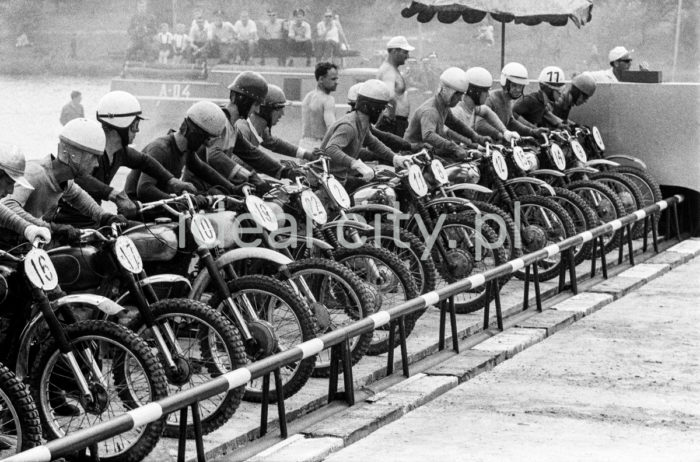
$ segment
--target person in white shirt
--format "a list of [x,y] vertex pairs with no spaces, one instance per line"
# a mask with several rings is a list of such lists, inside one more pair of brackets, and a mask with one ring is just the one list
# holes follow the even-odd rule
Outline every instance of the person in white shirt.
[[237,63],[244,64],[248,64],[258,41],[258,37],[257,28],[255,22],[249,19],[249,15],[247,11],[242,11],[240,15],[240,19],[236,21],[233,27],[238,37],[237,42],[238,56]]
[[[305,11],[300,8],[293,11],[294,20],[290,21],[288,37],[289,37],[289,46],[288,50],[290,56],[306,56],[306,67],[311,66],[311,56],[313,52],[313,46],[311,36],[311,28],[309,23],[304,20],[305,16]],[[291,67],[293,64],[291,57],[287,65]]]
[[173,59],[173,64],[178,64],[182,62],[183,58],[189,60],[191,52],[191,44],[189,36],[186,32],[186,26],[182,23],[178,23],[175,28],[175,32],[172,37]]
[[208,50],[209,38],[209,31],[210,27],[208,22],[201,15],[197,15],[194,20],[189,32],[189,37],[193,52],[193,57],[196,59],[206,59]]
[[340,55],[340,42],[342,34],[341,26],[334,16],[331,10],[327,10],[324,15],[324,20],[317,24],[317,33],[318,37],[319,51],[316,58],[320,61],[328,61],[333,62],[334,58]]
[[211,49],[211,55],[215,57],[218,55],[220,59],[220,63],[228,64],[235,55],[235,51],[237,33],[233,25],[229,22],[223,20],[223,12],[220,11],[215,14],[214,22],[210,24],[209,31],[209,37]]
[[618,46],[609,51],[608,60],[611,67],[607,70],[603,70],[590,72],[590,74],[595,79],[596,83],[612,83],[619,82],[623,71],[629,70],[632,62],[631,54],[634,50],[628,50],[623,46]]
[[402,137],[408,125],[408,117],[410,113],[406,82],[398,68],[405,63],[414,47],[410,45],[404,36],[397,36],[390,39],[387,45],[387,57],[380,67],[376,78],[384,82],[390,90],[391,100],[376,125],[377,129]]
[[261,56],[261,65],[265,65],[265,58],[267,53],[277,57],[278,65],[283,66],[286,64],[286,54],[285,50],[286,46],[286,38],[287,34],[285,28],[285,21],[277,17],[277,13],[271,9],[267,9],[267,19],[262,21],[259,42],[259,48]]

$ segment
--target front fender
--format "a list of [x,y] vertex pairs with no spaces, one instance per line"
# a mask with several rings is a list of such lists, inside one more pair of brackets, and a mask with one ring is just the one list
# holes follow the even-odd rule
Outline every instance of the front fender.
[[357,214],[361,214],[365,212],[377,212],[383,214],[387,214],[392,213],[397,214],[401,214],[401,211],[397,208],[382,204],[364,204],[360,205],[356,205],[346,209],[346,213],[349,214],[353,213]]
[[115,315],[124,310],[122,306],[106,297],[93,294],[74,294],[62,297],[54,302],[57,308],[75,305],[88,305],[110,316]]
[[333,250],[333,246],[324,241],[320,239],[315,238],[311,236],[305,236],[297,234],[292,234],[280,233],[276,235],[278,235],[289,239],[293,241],[302,243],[308,248],[315,247],[325,251],[328,250]]
[[353,228],[360,231],[370,231],[374,229],[372,226],[355,220],[341,219],[328,222],[321,227],[321,230],[325,231],[327,229],[340,227],[343,228]]
[[491,189],[481,185],[470,183],[460,183],[458,184],[454,184],[446,187],[445,189],[450,192],[466,190],[473,191],[477,193],[491,194],[493,192]]
[[39,313],[33,317],[30,322],[25,325],[20,336],[19,343],[17,360],[15,366],[15,373],[19,379],[24,380],[29,374],[29,361],[30,343],[35,333],[40,326],[44,321],[43,313]]
[[528,173],[535,176],[550,176],[558,178],[561,178],[567,176],[562,172],[557,170],[549,169],[537,169],[539,170],[535,170],[528,172]]
[[[168,285],[185,284],[189,293],[192,289],[192,285],[188,279],[182,276],[174,274],[158,274],[160,275],[155,275],[144,278],[138,281],[138,286],[143,287],[159,284]],[[130,296],[130,292],[125,292],[114,301],[120,305]]]
[[645,162],[642,160],[636,157],[622,154],[616,154],[612,155],[606,155],[606,159],[614,159],[616,158],[625,160],[637,165],[644,170],[647,170],[647,166]]
[[620,164],[616,162],[611,161],[607,159],[594,159],[586,162],[584,165],[590,167],[594,168],[599,165],[604,165],[612,167],[616,167],[620,166]]
[[[247,259],[261,259],[275,264],[281,266],[290,264],[293,260],[279,252],[270,249],[253,247],[246,247],[229,250],[214,261],[218,268],[222,268],[235,262]],[[204,290],[211,280],[208,271],[201,271],[192,284],[192,288],[188,296],[189,299],[199,300]]]
[[596,169],[591,167],[587,167],[583,166],[585,167],[573,167],[564,171],[564,173],[568,176],[568,175],[577,173],[584,174],[588,174],[597,173],[600,171]]
[[433,206],[442,205],[453,205],[470,208],[476,213],[480,212],[478,208],[470,201],[466,199],[457,197],[442,197],[430,200],[426,205],[428,208]]
[[519,177],[506,180],[506,184],[510,185],[521,184],[531,184],[546,189],[550,196],[556,196],[556,192],[554,191],[553,187],[544,181],[537,178],[525,177]]

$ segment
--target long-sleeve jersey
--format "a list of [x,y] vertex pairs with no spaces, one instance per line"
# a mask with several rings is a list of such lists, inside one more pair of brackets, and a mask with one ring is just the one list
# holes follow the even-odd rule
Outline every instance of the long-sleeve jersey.
[[[213,168],[203,161],[193,152],[180,150],[176,142],[174,132],[155,140],[145,147],[143,152],[158,162],[173,176],[179,178],[185,169],[208,184],[222,186],[227,189],[232,189],[233,185]],[[141,201],[153,201],[170,197],[163,191],[167,190],[167,185],[155,178],[143,172],[133,170],[127,180],[127,194],[132,195],[135,190],[135,197]]]
[[105,211],[77,184],[72,180],[67,181],[59,184],[53,170],[53,157],[48,155],[45,159],[27,162],[25,169],[24,176],[34,189],[28,189],[16,183],[12,194],[2,199],[2,203],[24,219],[39,226],[48,226],[42,219],[46,213],[55,209],[60,199],[64,200],[93,221],[99,222]]
[[339,181],[344,182],[347,177],[347,172],[355,160],[359,158],[363,146],[367,148],[378,158],[391,164],[394,154],[389,148],[382,143],[370,132],[369,127],[363,130],[357,112],[353,111],[338,119],[328,130],[320,146],[331,159],[330,171]]
[[[477,135],[472,129],[452,115],[450,109],[443,99],[433,96],[422,104],[411,117],[404,138],[411,143],[427,142],[434,147],[438,155],[454,155],[460,149],[458,145],[450,139],[455,134],[465,138],[465,142],[470,143]],[[452,136],[448,129],[453,131]]]

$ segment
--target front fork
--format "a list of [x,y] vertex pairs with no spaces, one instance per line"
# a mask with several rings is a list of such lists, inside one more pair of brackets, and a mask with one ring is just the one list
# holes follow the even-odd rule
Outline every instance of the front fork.
[[[367,261],[368,272],[373,281],[377,281],[379,285],[383,283],[382,277],[380,272],[376,265],[375,261],[369,258]],[[363,243],[361,237],[356,229],[350,227],[347,232],[351,243],[356,244],[359,248]],[[348,218],[345,211],[341,210],[340,215],[341,219],[348,220]]]
[[[90,404],[93,403],[94,399],[88,383],[79,365],[73,349],[60,322],[56,316],[46,295],[42,289],[34,287],[32,290],[32,296],[43,315],[45,320],[52,335],[58,344],[60,353],[63,359],[68,365],[76,381],[82,396],[82,402]],[[89,349],[85,348],[78,352],[86,363],[97,380],[102,384],[106,386],[102,373],[93,356]]]
[[[216,264],[210,250],[205,247],[198,247],[197,252],[201,263],[203,263],[209,274],[216,290],[223,295],[222,299],[245,342],[248,343],[254,340],[245,318],[233,300],[230,290]],[[258,315],[247,297],[243,295],[242,299],[244,308],[249,319],[257,319]]]

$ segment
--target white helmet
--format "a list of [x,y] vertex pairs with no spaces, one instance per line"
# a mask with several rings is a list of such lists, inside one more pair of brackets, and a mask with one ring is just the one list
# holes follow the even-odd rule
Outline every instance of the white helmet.
[[369,79],[360,85],[357,95],[362,97],[381,102],[387,102],[392,98],[388,87],[383,81],[376,79]]
[[468,83],[465,71],[459,68],[455,67],[451,67],[442,72],[440,76],[440,80],[441,84],[458,92],[465,93],[468,88]]
[[528,84],[528,72],[524,65],[516,62],[510,62],[504,66],[501,72],[500,80],[500,84],[505,87],[506,81],[510,81],[515,84],[526,85]]
[[491,88],[493,80],[492,76],[489,71],[482,67],[473,67],[466,70],[466,75],[467,81],[470,86],[485,88]]
[[137,119],[145,119],[141,116],[142,112],[139,101],[130,93],[123,91],[112,91],[103,96],[99,101],[97,107],[97,120],[101,122],[116,128],[124,128],[128,127]]
[[560,86],[564,85],[565,81],[565,75],[562,69],[556,66],[546,66],[540,73],[538,81],[541,83],[548,84],[554,86]]
[[24,177],[24,173],[26,162],[24,155],[18,146],[4,143],[0,143],[0,171],[3,171],[16,183],[27,189],[35,189]]
[[349,88],[348,92],[347,97],[349,103],[353,103],[356,102],[359,91],[359,88],[364,84],[362,83],[357,83],[355,84]]
[[77,118],[68,122],[63,128],[59,136],[61,142],[68,144],[81,150],[96,155],[102,155],[105,149],[106,139],[102,126],[98,122],[84,118]]
[[201,129],[212,136],[219,136],[223,131],[226,125],[227,119],[222,109],[215,104],[209,101],[199,101],[191,106],[186,113],[186,117],[188,118]]

